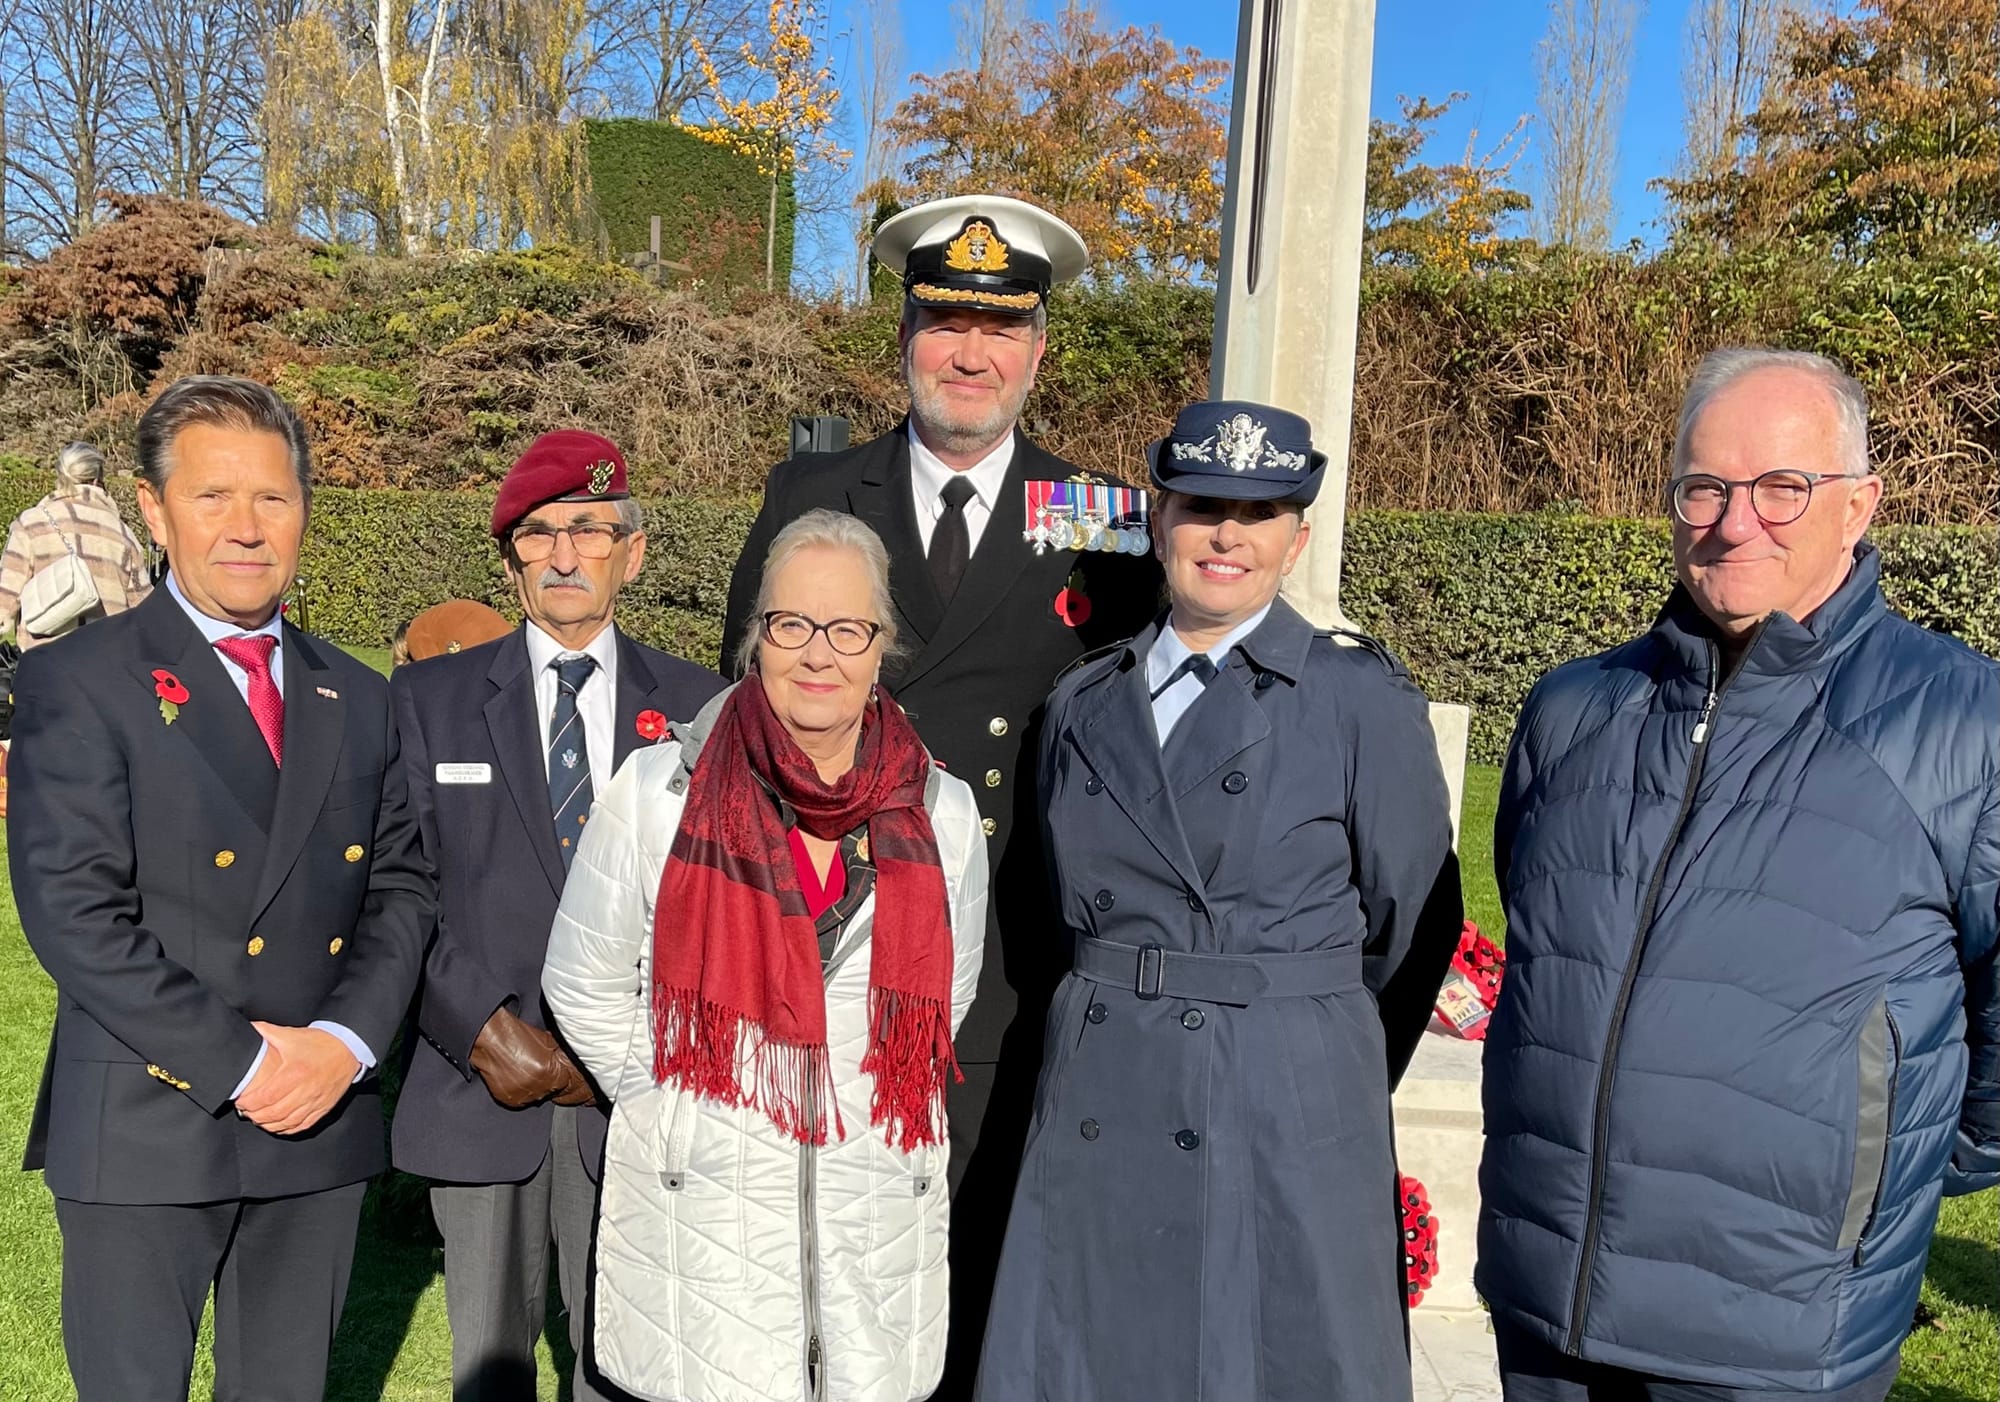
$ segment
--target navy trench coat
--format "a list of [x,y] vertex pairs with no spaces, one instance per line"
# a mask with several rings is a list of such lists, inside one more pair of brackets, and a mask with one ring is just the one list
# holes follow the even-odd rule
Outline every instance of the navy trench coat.
[[1144,661],[1161,625],[1064,677],[1051,700],[1040,771],[1047,850],[1074,966],[1055,997],[1035,1113],[982,1355],[979,1402],[1398,1402],[1411,1396],[1389,1095],[1426,1022],[1463,919],[1444,785],[1422,695],[1378,646],[1340,646],[1279,600],[1176,727],[1163,753],[1152,719]]

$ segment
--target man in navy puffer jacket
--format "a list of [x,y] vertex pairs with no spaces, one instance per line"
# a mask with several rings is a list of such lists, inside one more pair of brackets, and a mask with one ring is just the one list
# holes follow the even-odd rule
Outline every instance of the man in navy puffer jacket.
[[1545,676],[1521,714],[1503,781],[1494,855],[1508,916],[1508,973],[1486,1046],[1478,1286],[1493,1308],[1507,1402],[1729,1402],[1800,1397],[1881,1402],[1913,1315],[1941,1195],[2000,1183],[2000,664],[1890,612],[1879,588],[1879,555],[1862,540],[1882,490],[1867,463],[1865,394],[1830,361],[1802,354],[1732,349],[1705,359],[1682,407],[1671,492],[1678,587],[1649,634]]

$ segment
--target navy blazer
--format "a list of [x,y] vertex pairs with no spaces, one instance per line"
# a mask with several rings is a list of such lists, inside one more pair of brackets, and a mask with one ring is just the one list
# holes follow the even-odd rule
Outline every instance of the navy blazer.
[[[378,1077],[369,1075],[312,1131],[280,1139],[231,1113],[229,1098],[261,1047],[252,1019],[297,1026],[324,1019],[344,1024],[385,1059],[414,989],[435,900],[401,782],[387,686],[378,674],[320,639],[284,628],[285,763],[277,767],[223,662],[165,588],[138,606],[25,655],[17,675],[8,832],[13,889],[28,940],[57,985],[60,1005],[24,1166],[43,1169],[52,1192],[78,1201],[171,1204],[295,1195],[360,1181],[384,1167]],[[171,723],[162,714],[154,672],[169,672],[188,693]]]
[[[392,686],[406,778],[426,854],[440,882],[437,928],[427,957],[412,1036],[406,1039],[407,1069],[392,1128],[392,1156],[398,1169],[439,1180],[464,1183],[516,1182],[535,1173],[548,1149],[551,1101],[513,1111],[498,1104],[469,1065],[472,1043],[495,1011],[505,1005],[534,1027],[550,1026],[539,988],[548,940],[566,874],[555,836],[524,626],[497,642],[397,669]],[[649,710],[685,722],[724,684],[717,674],[619,634],[613,769],[650,740],[639,733],[638,717]],[[593,1177],[600,1166],[608,1108],[579,1116],[579,1149]]]

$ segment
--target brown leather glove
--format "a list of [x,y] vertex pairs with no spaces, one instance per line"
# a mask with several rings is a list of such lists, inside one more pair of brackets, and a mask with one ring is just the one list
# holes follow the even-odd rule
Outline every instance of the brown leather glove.
[[589,1104],[593,1093],[579,1069],[550,1032],[532,1027],[503,1006],[492,1015],[475,1040],[469,1060],[496,1102],[508,1108],[525,1108],[553,1096],[563,1105]]

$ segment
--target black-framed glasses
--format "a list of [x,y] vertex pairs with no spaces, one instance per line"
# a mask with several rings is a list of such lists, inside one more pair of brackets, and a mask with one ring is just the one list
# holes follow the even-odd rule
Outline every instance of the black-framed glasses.
[[1726,515],[1736,490],[1748,488],[1753,509],[1764,525],[1787,525],[1799,519],[1809,507],[1815,486],[1827,480],[1860,480],[1866,473],[1820,473],[1778,468],[1744,480],[1733,480],[1696,472],[1678,477],[1668,485],[1668,498],[1672,512],[1682,523],[1697,529],[1713,526]]
[[529,523],[516,527],[509,538],[516,557],[524,563],[542,562],[552,556],[559,535],[567,535],[576,554],[581,558],[597,560],[608,558],[616,544],[633,533],[632,528],[613,522],[590,521],[574,523],[565,527],[556,527],[540,523]]
[[883,625],[863,619],[841,618],[821,623],[795,611],[769,611],[762,615],[762,635],[767,642],[787,650],[798,650],[807,647],[815,633],[824,633],[833,651],[844,656],[855,656],[866,652],[883,630]]

